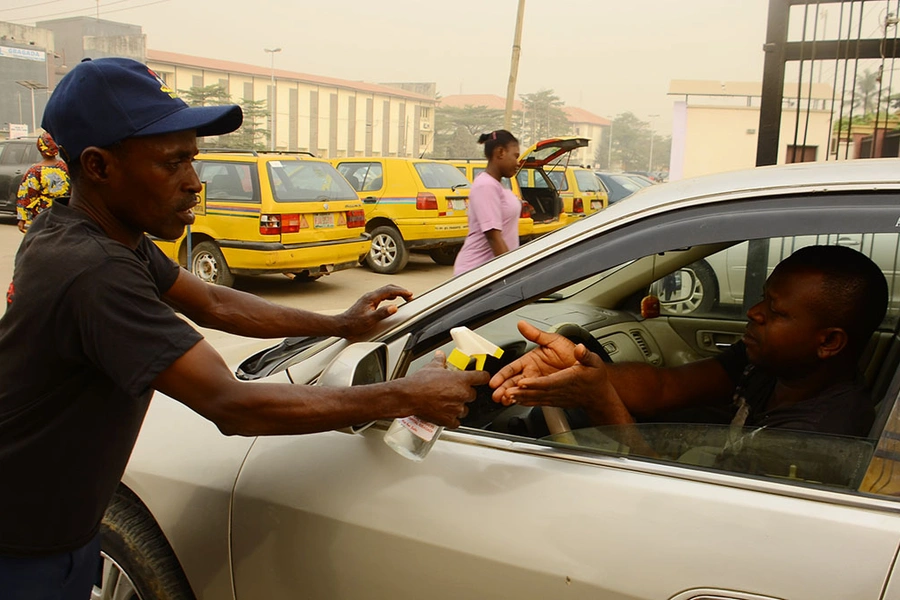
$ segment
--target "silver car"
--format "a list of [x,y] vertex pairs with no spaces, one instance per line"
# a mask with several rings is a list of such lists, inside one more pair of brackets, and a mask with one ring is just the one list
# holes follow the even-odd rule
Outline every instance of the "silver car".
[[[445,431],[423,463],[408,462],[383,443],[387,421],[313,435],[248,438],[224,436],[209,422],[162,394],[154,398],[120,489],[105,518],[102,533],[104,573],[95,590],[96,598],[315,599],[603,598],[608,599],[899,599],[900,577],[894,564],[900,545],[900,447],[898,310],[893,306],[860,363],[863,380],[878,404],[876,423],[865,438],[776,430],[737,430],[695,422],[647,422],[637,424],[653,455],[629,447],[615,427],[589,427],[578,412],[497,406],[484,389],[460,430]],[[844,238],[896,246],[900,223],[900,164],[894,159],[767,168],[652,186],[630,200],[543,237],[440,286],[405,305],[360,347],[338,338],[293,339],[233,361],[237,377],[252,381],[337,385],[403,377],[424,366],[437,348],[451,349],[450,328],[466,325],[501,347],[505,363],[530,350],[515,328],[520,318],[604,350],[612,360],[674,366],[715,355],[743,334],[743,310],[640,317],[640,300],[657,280],[671,302],[690,296],[698,278],[686,267],[746,243],[743,265],[727,269],[741,280],[742,298],[758,295],[776,249],[804,235],[839,244]],[[743,460],[718,460],[739,435]],[[882,265],[892,287],[896,287],[894,260]]]

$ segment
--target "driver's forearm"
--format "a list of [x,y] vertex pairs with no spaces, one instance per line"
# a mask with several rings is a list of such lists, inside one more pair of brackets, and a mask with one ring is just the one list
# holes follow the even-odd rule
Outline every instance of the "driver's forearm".
[[607,365],[609,382],[614,388],[624,408],[632,415],[639,418],[652,415],[659,409],[664,393],[664,384],[661,369],[647,364],[637,363],[619,363]]

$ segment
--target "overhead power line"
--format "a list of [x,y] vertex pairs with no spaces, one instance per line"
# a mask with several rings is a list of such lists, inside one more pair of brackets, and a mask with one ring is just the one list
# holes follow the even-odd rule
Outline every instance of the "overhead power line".
[[62,0],[46,0],[46,1],[30,4],[0,9],[0,12],[5,12],[13,10],[17,10],[50,4],[53,4]]
[[[67,10],[54,13],[24,17],[19,17],[8,19],[12,21],[18,21],[37,22],[52,17],[68,15],[79,15],[90,16],[97,13],[97,7],[86,7],[84,8]],[[100,5],[101,17],[105,14],[119,12],[125,10],[129,10],[160,3],[167,0],[157,0],[152,2],[110,10],[104,10],[108,7],[128,2],[137,1],[135,0],[115,0]]]

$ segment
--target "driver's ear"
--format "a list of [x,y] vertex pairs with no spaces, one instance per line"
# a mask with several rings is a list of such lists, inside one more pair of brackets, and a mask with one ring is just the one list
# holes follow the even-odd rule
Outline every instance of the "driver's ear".
[[826,328],[820,332],[819,343],[817,350],[818,358],[824,360],[838,355],[848,344],[848,336],[845,330],[838,327]]
[[97,147],[87,147],[81,154],[79,158],[83,175],[89,180],[96,183],[100,183],[108,181],[110,176],[110,167],[115,158],[112,152],[106,149]]

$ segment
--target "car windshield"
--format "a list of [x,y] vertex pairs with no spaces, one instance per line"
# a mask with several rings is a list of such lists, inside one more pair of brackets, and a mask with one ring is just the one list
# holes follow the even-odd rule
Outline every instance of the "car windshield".
[[354,200],[358,199],[356,192],[345,179],[330,164],[316,161],[290,160],[286,161],[278,160],[267,163],[274,197],[278,202]]
[[417,162],[414,166],[425,187],[431,189],[443,189],[467,187],[469,183],[465,176],[461,174],[459,170],[450,164],[434,162]]

